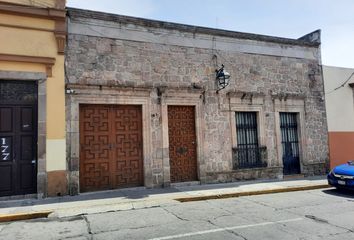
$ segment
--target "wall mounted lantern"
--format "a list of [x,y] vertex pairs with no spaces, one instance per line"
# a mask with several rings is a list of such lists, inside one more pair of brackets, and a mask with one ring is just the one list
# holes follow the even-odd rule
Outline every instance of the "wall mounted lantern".
[[224,65],[222,64],[221,68],[215,70],[216,74],[217,87],[218,87],[217,91],[215,92],[217,93],[221,90],[225,88],[229,85],[230,81],[230,74],[228,72],[224,71]]

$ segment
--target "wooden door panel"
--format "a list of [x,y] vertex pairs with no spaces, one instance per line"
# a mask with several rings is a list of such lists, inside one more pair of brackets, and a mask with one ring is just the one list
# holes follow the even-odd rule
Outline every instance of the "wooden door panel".
[[9,132],[13,132],[13,108],[11,107],[1,107],[0,110],[0,132],[2,133]]
[[176,182],[193,181],[197,180],[197,162],[196,143],[195,120],[195,108],[192,106],[168,106],[168,122],[170,163],[171,182]]
[[114,134],[115,134],[114,141],[115,139],[114,146],[115,158],[114,158],[116,170],[114,176],[116,187],[139,186],[143,185],[143,173],[142,150],[142,123],[141,108],[140,106],[126,105],[119,105],[114,107],[113,114],[113,123],[115,127]]
[[18,191],[20,194],[24,194],[28,193],[35,192],[37,180],[36,171],[37,173],[37,153],[36,134],[37,124],[36,108],[29,106],[22,106],[17,109],[17,118],[15,127],[17,132],[16,140],[17,146],[15,159],[17,168],[16,173],[17,177]]
[[[36,163],[37,159],[36,136],[36,112],[34,106],[21,106],[16,105],[12,106],[0,107],[1,123],[5,122],[0,132],[0,145],[1,149],[0,168],[0,180],[1,184],[0,191],[1,196],[25,194],[33,193],[36,191],[37,173]],[[28,120],[30,128],[24,129],[22,122],[22,111],[27,111],[26,117]],[[3,116],[5,113],[7,116]]]
[[23,135],[25,136],[20,136],[20,150],[20,155],[18,155],[19,159],[18,157],[19,161],[33,162],[31,161],[34,159],[33,152],[33,137],[30,135]]
[[91,191],[108,189],[112,189],[120,187],[139,186],[143,184],[142,144],[142,130],[141,107],[128,105],[82,105],[80,108],[80,187],[81,191]]
[[16,158],[17,160],[18,170],[19,182],[21,191],[27,191],[28,189],[35,188],[36,182],[36,176],[33,174],[36,170],[36,156],[33,154],[37,151],[35,151],[35,146],[33,143],[33,136],[27,133],[24,135],[19,136],[20,147],[20,151]]
[[33,109],[30,107],[22,107],[21,110],[21,118],[20,131],[23,132],[32,132],[34,128],[33,119]]
[[33,177],[32,173],[34,169],[32,169],[36,166],[30,162],[26,163],[24,163],[19,165],[19,175],[20,181],[19,179],[20,185],[20,189],[23,191],[25,191],[33,188],[36,182],[36,178]]
[[14,112],[15,108],[8,106],[0,106],[0,196],[4,196],[13,194],[15,190],[15,186],[14,181],[15,178],[14,173],[14,163],[13,159],[14,151],[14,140],[15,135],[14,124]]
[[110,109],[106,106],[98,105],[82,105],[80,108],[80,189],[84,192],[105,189],[109,189],[111,185],[110,178],[110,158],[111,160],[109,141],[111,132],[109,126],[110,119],[109,116]]

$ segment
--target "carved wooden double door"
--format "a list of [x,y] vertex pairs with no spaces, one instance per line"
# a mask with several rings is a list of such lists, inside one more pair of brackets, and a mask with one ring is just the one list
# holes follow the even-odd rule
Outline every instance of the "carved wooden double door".
[[198,179],[197,174],[197,164],[196,141],[195,118],[195,108],[192,106],[168,106],[168,122],[169,144],[170,168],[170,172],[171,182],[178,182],[195,181]]
[[143,185],[143,165],[142,142],[142,123],[141,106],[133,105],[80,105],[80,192],[139,186]]

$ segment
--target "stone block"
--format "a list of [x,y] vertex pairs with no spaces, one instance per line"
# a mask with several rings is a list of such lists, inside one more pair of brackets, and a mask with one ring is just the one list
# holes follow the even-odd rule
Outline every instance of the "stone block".
[[72,195],[78,195],[79,193],[79,171],[70,171],[68,175],[69,184],[69,194]]
[[38,172],[37,177],[37,193],[39,198],[42,198],[47,197],[47,176],[46,172]]
[[47,172],[47,193],[49,197],[59,196],[63,196],[68,194],[68,180],[67,173],[64,169],[63,171],[53,171]]

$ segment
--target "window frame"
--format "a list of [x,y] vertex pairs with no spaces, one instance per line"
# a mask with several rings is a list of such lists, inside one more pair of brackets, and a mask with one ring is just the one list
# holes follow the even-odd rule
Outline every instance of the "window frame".
[[235,119],[236,129],[240,129],[236,133],[236,140],[238,141],[242,139],[246,142],[242,142],[244,143],[237,142],[237,147],[232,149],[233,153],[233,170],[242,169],[246,169],[266,167],[268,163],[267,162],[267,150],[265,146],[260,145],[259,140],[259,126],[258,122],[259,122],[258,112],[254,111],[235,111]]
[[304,99],[287,99],[287,101],[278,99],[274,99],[275,124],[276,143],[277,159],[274,160],[278,166],[283,167],[283,159],[282,161],[283,151],[281,142],[282,140],[281,136],[280,121],[280,113],[283,112],[293,113],[297,113],[297,124],[298,128],[297,130],[298,134],[299,154],[300,168],[300,172],[303,173],[303,160],[308,158],[307,155],[306,149],[305,114],[305,103]]
[[239,106],[233,106],[231,110],[231,121],[232,145],[233,149],[238,147],[237,136],[236,116],[236,112],[256,112],[257,128],[258,142],[258,146],[265,146],[265,126],[263,106],[245,106],[247,107]]
[[[244,137],[245,141],[244,143],[237,142],[240,140],[239,134],[241,130],[240,131],[236,131],[236,136],[237,148],[243,148],[244,145],[246,149],[247,148],[252,145],[254,146],[252,147],[259,147],[259,133],[258,135],[259,128],[257,112],[253,111],[236,111],[235,114],[235,119],[236,129],[241,128],[241,123],[238,123],[237,120],[238,118],[243,120],[244,122],[243,124],[245,125],[248,123],[245,123],[248,120],[252,121],[252,125],[253,124],[255,124],[255,127],[251,128],[252,127],[242,127],[243,132],[253,131],[253,129],[256,131],[256,136],[250,136],[252,137],[253,143],[249,140],[252,140],[246,137],[245,139]],[[250,116],[254,114],[255,115],[250,118],[245,120],[247,118],[247,114]],[[240,113],[240,117],[236,116]],[[241,117],[242,114],[246,114],[245,115]],[[256,123],[253,123],[254,119]],[[254,135],[254,133],[250,134]]]

